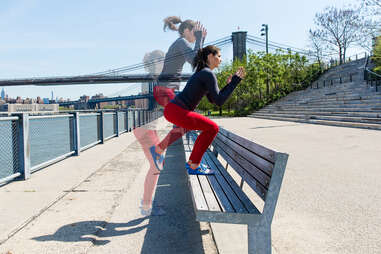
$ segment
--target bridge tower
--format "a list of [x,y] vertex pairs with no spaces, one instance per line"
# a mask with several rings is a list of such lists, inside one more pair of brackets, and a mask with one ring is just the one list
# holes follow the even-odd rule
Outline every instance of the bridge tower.
[[232,34],[233,52],[233,59],[235,60],[237,59],[242,60],[246,54],[246,44],[247,32],[245,31],[240,31],[236,32],[233,32]]

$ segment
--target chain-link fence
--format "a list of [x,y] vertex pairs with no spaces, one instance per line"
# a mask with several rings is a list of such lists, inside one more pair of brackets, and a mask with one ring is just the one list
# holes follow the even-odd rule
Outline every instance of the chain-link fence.
[[104,139],[108,139],[112,137],[116,134],[115,131],[115,113],[104,113]]
[[127,111],[128,119],[127,124],[128,122],[128,131],[131,131],[133,128],[133,123],[134,119],[133,115],[133,111],[129,111],[131,110]]
[[[20,175],[27,179],[31,173],[74,154],[79,155],[79,150],[83,150],[115,136],[118,128],[119,133],[131,130],[156,119],[162,115],[161,111],[150,112],[142,110],[128,110],[123,112],[105,113],[86,113],[78,114],[42,115],[28,116],[28,114],[23,114],[19,116],[5,117],[0,117],[0,185],[12,180]],[[103,114],[103,125],[102,122],[102,114]]]
[[99,117],[100,113],[90,113],[88,114],[81,114],[79,115],[80,137],[80,141],[81,149],[85,149],[100,142],[99,127]]
[[135,128],[139,127],[139,111],[135,111],[135,115],[134,113],[135,117],[135,121],[134,124],[135,122],[134,128]]
[[121,133],[126,131],[126,112],[117,112],[118,124],[118,132]]
[[56,115],[54,116],[30,116],[30,155],[31,171],[33,172],[41,168],[43,164],[56,159],[62,156],[68,155],[74,151],[73,128],[73,115]]
[[0,180],[11,176],[19,172],[20,167],[19,159],[18,140],[18,117],[7,117],[5,118],[0,118]]

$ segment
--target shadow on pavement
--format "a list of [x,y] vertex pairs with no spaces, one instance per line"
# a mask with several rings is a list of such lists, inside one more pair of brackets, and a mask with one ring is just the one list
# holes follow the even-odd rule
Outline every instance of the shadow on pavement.
[[155,194],[154,202],[159,203],[166,213],[164,216],[150,216],[144,241],[141,253],[146,254],[191,253],[193,254],[204,253],[201,235],[209,233],[209,231],[203,232],[200,229],[200,224],[195,219],[190,191],[188,187],[188,182],[185,167],[185,158],[184,149],[182,143],[182,139],[179,139],[169,147],[166,153],[165,164],[163,171],[160,174]]
[[[93,242],[94,245],[104,245],[110,242],[110,240],[99,240],[95,237],[111,237],[125,235],[129,234],[133,234],[142,230],[146,228],[146,225],[142,226],[137,226],[149,217],[143,217],[138,219],[133,220],[127,223],[115,223],[103,221],[84,221],[73,223],[68,224],[61,227],[52,235],[46,235],[32,238],[33,240],[40,241],[52,241],[73,242],[77,242],[86,241]],[[134,227],[133,228],[125,229],[122,228]],[[94,237],[90,236],[93,235]]]

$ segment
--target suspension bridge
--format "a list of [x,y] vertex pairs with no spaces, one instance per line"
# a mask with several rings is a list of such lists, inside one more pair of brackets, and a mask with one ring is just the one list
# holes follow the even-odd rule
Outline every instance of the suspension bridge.
[[[149,93],[136,95],[90,99],[87,103],[89,108],[95,108],[97,104],[104,102],[126,101],[140,99],[146,99],[150,100],[149,105],[154,105],[153,88],[159,82],[183,82],[188,80],[191,74],[171,75],[130,74],[131,72],[142,71],[146,68],[159,63],[176,61],[176,59],[190,53],[184,51],[183,53],[171,56],[166,59],[163,57],[154,59],[149,62],[143,62],[131,65],[100,72],[82,75],[68,76],[44,77],[39,77],[15,79],[0,80],[0,86],[54,86],[73,85],[96,84],[127,83],[138,83],[140,82],[149,83]],[[203,46],[212,45],[222,48],[229,45],[233,45],[233,59],[237,58],[242,59],[250,46],[262,49],[267,45],[270,49],[277,50],[289,51],[303,55],[313,60],[315,59],[311,51],[272,41],[267,41],[259,37],[251,35],[246,32],[233,32],[231,36],[227,36],[207,43]],[[79,104],[80,100],[60,102],[60,106],[67,106]]]

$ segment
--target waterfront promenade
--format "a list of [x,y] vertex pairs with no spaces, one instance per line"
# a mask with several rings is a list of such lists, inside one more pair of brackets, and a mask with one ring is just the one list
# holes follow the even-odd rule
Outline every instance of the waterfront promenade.
[[[0,253],[156,253],[247,253],[247,235],[245,226],[195,222],[184,167],[184,151],[180,141],[171,146],[167,152],[165,168],[160,175],[154,201],[167,213],[162,216],[141,216],[139,206],[143,193],[144,181],[149,165],[133,134],[129,132],[83,152],[79,157],[72,157],[34,173],[30,180],[13,182],[0,188]],[[381,203],[381,132],[379,131],[247,118],[215,119],[223,127],[265,146],[290,155],[272,227],[273,254],[331,253],[379,253],[381,249],[380,233]],[[161,117],[154,122],[161,138],[167,133],[171,126]]]

